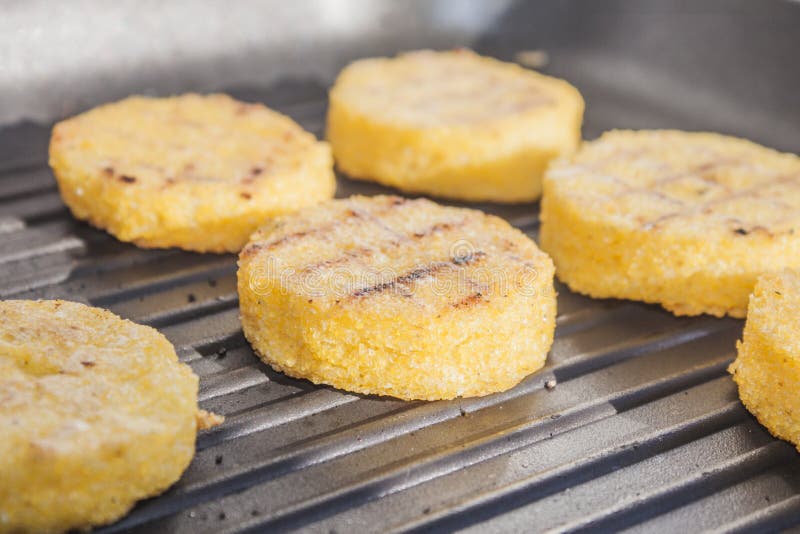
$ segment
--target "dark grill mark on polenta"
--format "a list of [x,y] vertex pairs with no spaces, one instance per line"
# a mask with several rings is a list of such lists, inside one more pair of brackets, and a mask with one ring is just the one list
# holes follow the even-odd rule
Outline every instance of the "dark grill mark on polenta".
[[288,242],[305,237],[306,236],[317,232],[317,230],[310,230],[306,231],[300,231],[289,234],[283,237],[269,243],[260,245],[263,249],[267,250],[271,250]]
[[[778,175],[764,181],[759,182],[750,187],[736,191],[700,204],[689,204],[675,200],[683,205],[676,211],[662,215],[650,221],[640,221],[645,228],[649,230],[657,229],[665,222],[673,219],[693,216],[697,214],[710,215],[714,213],[715,207],[722,206],[728,202],[743,198],[763,198],[764,191],[772,186],[795,182],[800,178],[798,174]],[[760,230],[770,235],[775,234],[763,226],[759,226]],[[642,191],[658,196],[660,193],[642,189]],[[783,209],[791,209],[788,205],[780,203],[779,207]],[[779,201],[775,200],[776,207]],[[627,194],[627,190],[621,194]]]
[[351,295],[354,297],[361,297],[382,292],[388,289],[392,289],[398,286],[402,286],[425,277],[432,276],[446,267],[450,263],[441,262],[415,269],[393,279],[382,283],[360,289],[356,291]]
[[430,235],[440,232],[446,232],[456,228],[460,228],[464,225],[466,221],[459,221],[457,222],[449,222],[437,223],[422,231],[416,232],[412,234],[414,238],[421,239]]
[[471,307],[484,300],[482,292],[478,291],[468,296],[453,304],[453,307],[458,308],[467,308]]
[[762,234],[768,237],[774,237],[775,234],[767,228],[761,225],[758,225],[747,228],[740,226],[738,226],[732,230],[734,233],[741,236],[747,236],[753,234]]
[[259,176],[265,172],[265,166],[253,166],[244,177],[240,179],[241,183],[246,185],[253,184]]
[[313,263],[308,265],[303,268],[303,272],[309,272],[320,269],[328,268],[348,263],[351,261],[366,257],[370,257],[374,252],[374,250],[366,247],[360,247],[344,252],[342,256],[328,259]]
[[120,182],[130,184],[137,182],[137,178],[133,176],[123,174],[119,175],[116,174],[116,170],[110,166],[106,166],[108,167],[103,168],[103,174],[110,178],[116,177]]
[[341,256],[343,257],[334,258],[325,260],[311,264],[303,268],[303,271],[307,272],[312,271],[319,269],[323,269],[328,268],[347,263],[351,259],[347,256]]
[[313,232],[312,229],[308,231],[301,231],[292,233],[272,241],[266,243],[262,242],[253,242],[244,247],[244,248],[241,252],[241,257],[246,257],[251,256],[262,250],[271,250],[293,240],[301,238]]
[[240,252],[243,257],[250,256],[261,250],[272,250],[280,246],[309,235],[318,235],[327,233],[345,223],[353,219],[357,219],[366,218],[371,221],[379,223],[382,227],[395,232],[382,224],[379,217],[386,214],[391,211],[394,207],[405,203],[405,201],[398,203],[393,202],[384,209],[378,210],[372,214],[349,209],[344,212],[345,217],[341,219],[323,226],[295,232],[266,243],[262,242],[254,242],[249,244]]
[[362,288],[352,293],[351,296],[355,298],[376,294],[391,289],[404,286],[418,280],[436,275],[442,271],[457,266],[464,266],[472,263],[486,256],[485,252],[477,251],[458,263],[454,260],[443,262],[436,262],[412,270],[385,282]]
[[456,265],[467,265],[471,263],[476,258],[483,258],[486,254],[480,250],[476,252],[455,256],[452,259],[452,263]]

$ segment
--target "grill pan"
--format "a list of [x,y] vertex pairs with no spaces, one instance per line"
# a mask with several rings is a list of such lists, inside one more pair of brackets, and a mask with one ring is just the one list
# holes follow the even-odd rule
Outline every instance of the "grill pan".
[[[452,1],[410,2],[401,10],[387,2],[320,2],[317,21],[269,19],[278,4],[267,3],[251,15],[275,27],[315,28],[334,10],[353,15],[370,8],[396,14],[398,21],[380,19],[385,36],[347,31],[313,54],[304,48],[279,60],[271,52],[243,47],[224,84],[219,83],[219,58],[175,64],[174,76],[136,78],[122,61],[114,84],[89,73],[75,86],[41,92],[34,83],[3,92],[0,137],[0,297],[63,298],[105,307],[125,317],[160,328],[201,378],[200,407],[227,415],[226,424],[198,436],[197,455],[180,481],[164,495],[140,503],[128,516],[98,532],[275,532],[299,529],[311,532],[546,531],[681,531],[764,532],[786,530],[800,526],[800,458],[792,446],[774,439],[742,408],[726,368],[734,356],[743,321],[709,318],[676,318],[658,308],[630,302],[590,300],[560,287],[557,336],[546,367],[512,390],[485,398],[427,403],[359,396],[285,377],[262,365],[247,345],[239,328],[233,256],[140,250],[72,219],[61,202],[45,158],[51,120],[129,93],[224,89],[242,100],[261,101],[288,114],[317,135],[322,135],[327,87],[337,69],[349,59],[405,49],[464,45],[508,61],[524,50],[545,50],[551,59],[544,72],[567,78],[581,90],[587,101],[584,136],[590,139],[609,127],[707,129],[746,137],[779,149],[800,152],[800,3],[772,1],[565,1],[486,4]],[[537,238],[538,206],[477,205]],[[337,195],[374,194],[389,190],[339,177]],[[43,15],[43,4],[11,4],[18,21]],[[57,29],[56,20],[37,20],[44,32]],[[102,3],[83,2],[103,14]],[[36,117],[40,122],[16,122],[20,117]],[[97,31],[136,32],[134,27]]]

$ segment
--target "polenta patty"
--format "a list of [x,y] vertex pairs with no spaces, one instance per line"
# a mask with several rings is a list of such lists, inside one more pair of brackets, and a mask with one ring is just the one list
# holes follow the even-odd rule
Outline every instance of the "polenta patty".
[[335,188],[330,148],[287,117],[258,104],[242,103],[222,94],[206,95],[189,94],[170,98],[134,97],[99,107],[55,125],[50,146],[50,162],[64,200],[76,217],[108,231],[120,239],[145,247],[176,247],[203,252],[238,252],[249,236],[265,219],[331,198]]
[[220,422],[217,417],[197,409],[198,379],[186,365],[179,363],[172,345],[156,330],[124,320],[107,311],[72,302],[60,301],[0,301],[0,424],[3,434],[0,444],[0,532],[58,532],[108,523],[124,515],[137,500],[162,492],[178,479],[192,458],[197,428]]
[[500,219],[474,210],[440,206],[426,199],[410,200],[389,196],[341,199],[277,219],[258,231],[239,255],[238,288],[244,334],[264,361],[286,374],[360,393],[428,400],[485,395],[512,387],[530,373],[542,367],[553,339],[556,305],[551,261],[529,238]]
[[744,317],[750,295],[759,274],[800,265],[800,158],[739,139],[716,134],[673,131],[611,131],[592,142],[587,142],[575,156],[555,162],[545,176],[541,216],[540,246],[553,257],[558,277],[575,291],[599,298],[613,297],[659,303],[676,314]]
[[800,272],[788,270],[780,273],[774,273],[761,277],[750,300],[743,340],[738,345],[738,356],[729,369],[738,385],[740,397],[744,404],[771,433],[777,437],[791,442],[800,449],[800,336]]
[[567,82],[464,50],[441,52],[425,50],[400,55],[394,58],[375,58],[356,61],[342,71],[330,93],[327,133],[338,167],[352,177],[381,183],[404,191],[472,201],[521,202],[534,200],[541,195],[541,177],[546,166],[554,157],[572,152],[579,143],[584,103],[580,93]]

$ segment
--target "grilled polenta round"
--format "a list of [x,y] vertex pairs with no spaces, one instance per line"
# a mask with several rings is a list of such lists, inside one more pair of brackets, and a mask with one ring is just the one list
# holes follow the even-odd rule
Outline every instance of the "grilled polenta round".
[[771,433],[777,437],[791,442],[800,449],[800,348],[800,273],[788,270],[780,273],[771,273],[760,278],[750,299],[743,339],[738,345],[738,356],[729,369],[739,387],[739,394],[744,404]]
[[375,181],[404,191],[472,201],[521,202],[534,200],[541,195],[541,176],[548,162],[556,156],[572,152],[579,142],[584,102],[579,92],[567,82],[464,50],[437,52],[427,50],[403,54],[395,58],[378,58],[356,61],[342,71],[330,93],[327,133],[338,167],[353,178]]
[[332,198],[335,186],[330,148],[287,117],[261,105],[239,102],[225,95],[186,95],[169,98],[133,97],[97,108],[55,125],[50,146],[50,162],[64,200],[76,217],[108,231],[120,239],[145,247],[176,247],[203,252],[238,252],[255,229],[267,218]]
[[66,301],[0,301],[0,424],[3,434],[0,444],[0,532],[56,532],[108,523],[125,514],[137,500],[162,492],[178,479],[192,458],[197,427],[216,420],[197,408],[198,379],[187,366],[179,363],[172,345],[156,330],[124,320],[107,311]]
[[551,261],[530,239],[498,218],[473,210],[440,206],[426,199],[410,200],[388,196],[341,199],[277,219],[258,231],[240,254],[238,281],[242,323],[245,335],[265,362],[288,375],[361,393],[430,400],[484,395],[510,388],[543,365],[553,339],[556,304]]
[[715,134],[672,131],[612,131],[587,144],[573,156],[553,164],[545,176],[540,235],[542,249],[552,256],[559,278],[573,290],[599,298],[613,297],[659,303],[678,315],[745,316],[749,296],[760,274],[800,264],[800,157],[774,151],[744,140]]

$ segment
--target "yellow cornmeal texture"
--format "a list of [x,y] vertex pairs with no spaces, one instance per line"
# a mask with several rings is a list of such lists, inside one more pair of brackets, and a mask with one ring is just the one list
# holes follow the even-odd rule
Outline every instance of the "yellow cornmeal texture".
[[744,404],[771,433],[777,437],[791,442],[800,449],[800,336],[800,272],[788,271],[766,275],[759,279],[750,301],[743,339],[738,345],[738,356],[729,369],[739,388],[739,394]]
[[747,141],[715,134],[672,131],[612,131],[585,145],[572,157],[555,162],[546,173],[542,203],[540,245],[553,258],[559,278],[575,291],[599,298],[613,297],[659,303],[677,315],[745,316],[748,298],[760,274],[800,264],[800,157],[771,150]]
[[472,201],[521,202],[534,200],[541,195],[541,176],[548,162],[556,156],[572,152],[579,142],[584,103],[580,93],[567,82],[531,71],[517,65],[479,56],[467,49],[446,52],[418,51],[391,58],[379,58],[356,61],[343,70],[331,91],[327,133],[338,167],[353,178],[375,181],[404,191]]
[[543,365],[553,339],[556,306],[552,262],[526,236],[498,218],[471,209],[443,207],[424,199],[410,201],[396,197],[382,196],[337,200],[279,219],[257,232],[240,254],[238,283],[244,334],[264,361],[286,374],[356,392],[428,400],[485,395],[510,388]]
[[142,247],[176,247],[203,252],[238,252],[252,232],[268,218],[331,198],[335,188],[330,148],[287,117],[258,104],[244,104],[224,95],[186,95],[168,98],[131,97],[116,103],[105,105],[55,125],[50,143],[50,164],[56,176],[63,199],[76,217],[108,231],[121,240],[133,242]]
[[193,456],[197,426],[218,423],[217,417],[197,409],[198,379],[187,366],[179,363],[172,345],[156,330],[124,320],[107,311],[66,301],[0,301],[0,428],[3,434],[0,444],[0,532],[58,532],[109,523],[125,514],[137,500],[162,492],[178,479]]

